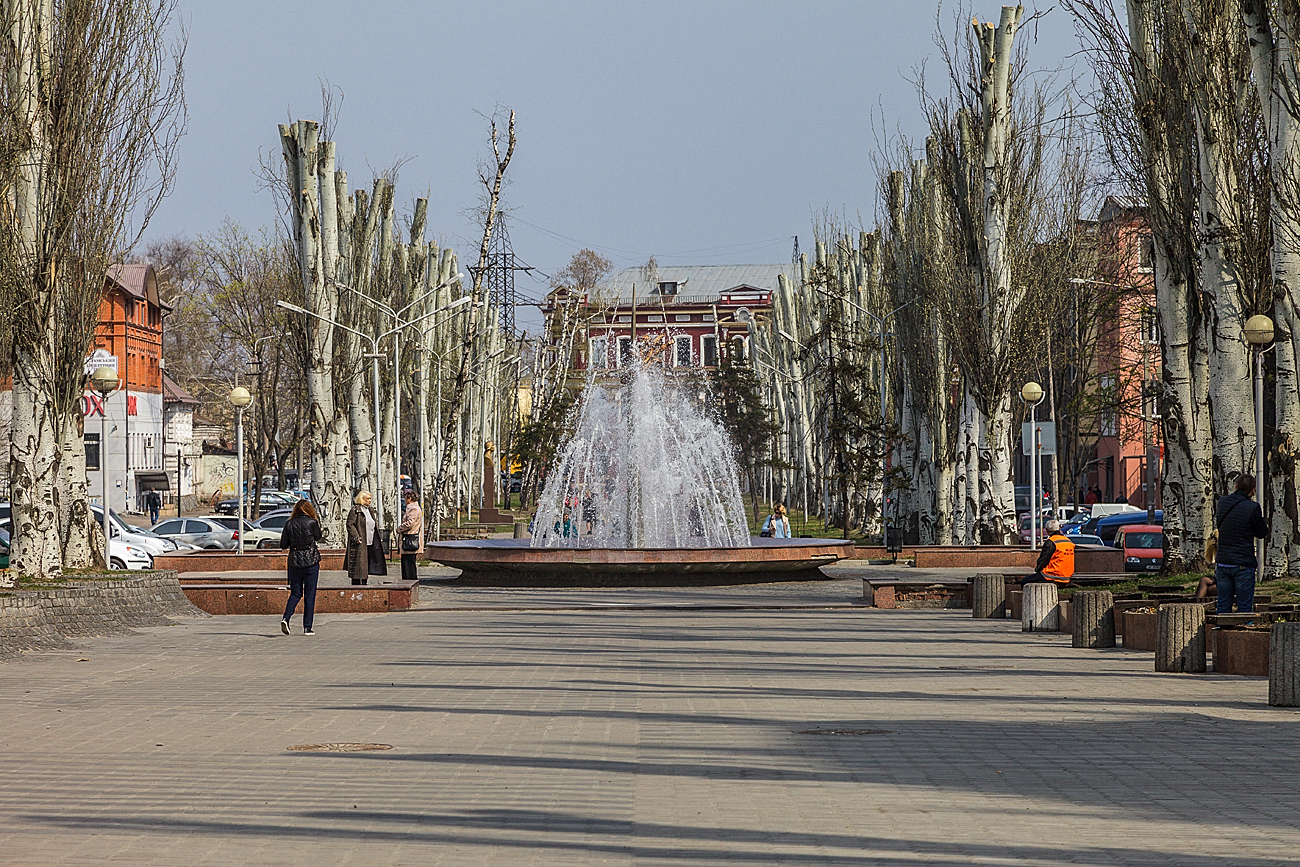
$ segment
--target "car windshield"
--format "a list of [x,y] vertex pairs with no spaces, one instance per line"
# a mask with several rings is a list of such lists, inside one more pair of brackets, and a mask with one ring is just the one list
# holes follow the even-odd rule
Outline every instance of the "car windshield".
[[1163,548],[1163,532],[1146,532],[1126,533],[1124,539],[1124,546],[1127,548],[1154,549]]

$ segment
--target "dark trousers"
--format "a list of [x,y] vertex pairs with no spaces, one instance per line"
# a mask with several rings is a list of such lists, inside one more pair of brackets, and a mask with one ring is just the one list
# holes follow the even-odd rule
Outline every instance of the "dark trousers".
[[318,585],[319,563],[305,567],[288,567],[288,578],[290,592],[283,619],[288,622],[293,615],[300,600],[305,600],[303,612],[303,630],[311,630],[314,620],[314,607]]
[[402,580],[417,580],[416,562],[417,552],[404,552],[401,556],[401,574]]
[[1238,613],[1253,613],[1256,577],[1256,567],[1246,567],[1218,564],[1215,571],[1215,581],[1217,589],[1216,614],[1230,614],[1235,600]]

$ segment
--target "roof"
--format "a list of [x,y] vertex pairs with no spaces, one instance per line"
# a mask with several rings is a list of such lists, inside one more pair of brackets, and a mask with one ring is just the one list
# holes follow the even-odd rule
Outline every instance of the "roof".
[[[600,297],[613,303],[630,303],[635,285],[638,305],[709,303],[718,301],[728,290],[772,292],[776,290],[779,276],[784,273],[790,281],[795,279],[795,265],[780,264],[684,266],[662,266],[657,269],[653,287],[648,283],[642,269],[638,267],[626,269],[618,273],[598,289]],[[658,283],[677,283],[677,295],[662,295],[658,293]]]
[[173,380],[164,372],[162,376],[163,388],[163,400],[165,404],[172,403],[189,404],[198,405],[200,402]]
[[155,270],[151,264],[120,264],[110,266],[107,270],[107,278],[132,297],[166,309],[171,308],[160,301]]
[[1145,198],[1133,196],[1112,196],[1106,198],[1099,212],[1098,221],[1103,222],[1114,219],[1120,212],[1145,212],[1148,206]]

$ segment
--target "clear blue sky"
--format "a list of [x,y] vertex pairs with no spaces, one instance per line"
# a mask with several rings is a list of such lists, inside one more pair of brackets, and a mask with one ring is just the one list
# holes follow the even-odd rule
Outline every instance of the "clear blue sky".
[[[352,187],[368,186],[374,172],[404,158],[397,191],[399,213],[407,212],[416,196],[429,195],[429,236],[456,248],[466,265],[476,254],[478,232],[470,217],[478,196],[476,164],[487,152],[485,115],[499,105],[516,109],[519,141],[505,197],[516,255],[546,274],[555,272],[582,246],[597,250],[622,267],[642,264],[653,254],[664,264],[787,262],[795,234],[808,250],[814,220],[825,210],[871,223],[877,206],[875,152],[883,131],[923,136],[911,75],[929,57],[932,81],[942,75],[934,45],[935,4],[873,0],[829,2],[464,2],[183,0],[181,13],[189,34],[186,85],[190,119],[175,190],[154,218],[145,238],[211,233],[226,216],[251,229],[274,224],[273,201],[254,176],[260,153],[280,160],[277,124],[292,118],[320,119],[322,80],[343,91],[335,139]],[[1083,66],[1068,15],[1054,8],[1038,26],[1030,67]],[[520,274],[519,289],[537,298],[545,280]],[[996,22],[1001,4],[983,2],[970,11]],[[954,28],[952,5],[939,14],[946,33]]]

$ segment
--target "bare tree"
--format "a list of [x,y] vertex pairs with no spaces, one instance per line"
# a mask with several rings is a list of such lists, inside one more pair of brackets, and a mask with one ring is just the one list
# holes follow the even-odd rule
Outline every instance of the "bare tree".
[[171,0],[8,0],[3,4],[4,76],[0,107],[0,222],[15,229],[0,236],[0,285],[10,323],[15,413],[11,431],[10,476],[13,495],[13,565],[19,574],[45,576],[91,561],[90,524],[86,500],[80,400],[85,381],[84,358],[94,333],[108,265],[124,258],[171,184],[176,148],[185,120],[182,80],[183,43],[170,44],[166,35],[175,7]]

